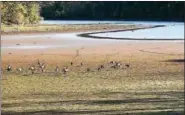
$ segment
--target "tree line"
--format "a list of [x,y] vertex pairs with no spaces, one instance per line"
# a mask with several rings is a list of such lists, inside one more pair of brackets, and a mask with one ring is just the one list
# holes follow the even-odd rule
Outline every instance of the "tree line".
[[115,1],[117,2],[109,1],[72,1],[74,2],[66,1],[46,1],[44,2],[2,2],[1,5],[1,9],[2,13],[1,18],[3,23],[12,23],[16,24],[25,23],[38,23],[38,22],[41,18],[42,17],[47,20],[102,20],[109,20],[113,19],[120,20],[158,20],[163,21],[161,20],[174,21],[184,21],[184,2],[178,1],[145,1],[141,2],[135,1],[134,2],[130,1]]
[[114,2],[110,1],[106,1],[92,2],[93,1],[80,2],[76,1],[78,2],[47,2],[41,3],[42,10],[41,11],[41,15],[46,19],[108,19],[137,20],[179,20],[183,21],[184,19],[184,2],[177,2],[173,1],[169,2],[165,1],[166,2],[152,1],[148,2],[148,1],[141,2],[135,1],[134,2],[128,1],[118,1]]

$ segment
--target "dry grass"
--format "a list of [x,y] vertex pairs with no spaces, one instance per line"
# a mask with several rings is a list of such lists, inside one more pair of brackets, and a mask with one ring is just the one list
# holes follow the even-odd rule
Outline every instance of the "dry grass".
[[[64,114],[124,114],[128,113],[133,114],[143,114],[147,115],[151,114],[166,114],[170,113],[183,114],[184,103],[184,99],[183,95],[184,91],[184,62],[165,62],[165,60],[176,59],[177,56],[162,55],[154,54],[138,56],[138,54],[135,54],[130,57],[126,56],[112,57],[106,60],[104,56],[100,56],[84,55],[84,59],[74,63],[86,62],[86,65],[79,70],[84,71],[86,67],[97,67],[98,63],[106,63],[112,60],[118,59],[125,63],[130,63],[132,67],[128,68],[115,70],[114,69],[106,68],[110,71],[103,70],[99,72],[98,71],[92,72],[80,72],[78,69],[70,68],[74,70],[70,72],[65,76],[62,74],[56,75],[52,73],[39,74],[24,76],[19,73],[4,73],[3,76],[2,86],[3,95],[2,108],[3,114],[37,115]],[[42,58],[48,64],[47,68],[49,72],[54,69],[57,62],[61,63],[60,67],[70,63],[72,56],[62,56],[54,57],[49,55]],[[23,60],[16,59],[11,61],[15,67],[20,65],[13,61],[17,60],[24,66],[28,64],[25,62],[33,63],[37,59],[32,57],[32,60],[25,59]],[[3,64],[6,65],[6,59],[4,59]]]

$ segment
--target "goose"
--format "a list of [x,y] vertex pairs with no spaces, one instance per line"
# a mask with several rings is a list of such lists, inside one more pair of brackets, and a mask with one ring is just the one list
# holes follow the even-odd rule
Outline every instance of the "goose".
[[55,72],[58,73],[59,72],[59,68],[58,65],[55,69]]
[[62,71],[65,75],[69,70],[68,67],[64,67],[62,70]]
[[17,69],[19,72],[22,72],[22,68],[21,67]]
[[87,68],[86,71],[90,71],[90,68]]
[[32,74],[34,73],[35,69],[35,68],[36,67],[32,66],[28,69],[31,70]]
[[6,70],[8,71],[12,71],[12,67],[9,65],[8,65]]
[[130,64],[125,64],[125,65],[128,69],[130,66]]

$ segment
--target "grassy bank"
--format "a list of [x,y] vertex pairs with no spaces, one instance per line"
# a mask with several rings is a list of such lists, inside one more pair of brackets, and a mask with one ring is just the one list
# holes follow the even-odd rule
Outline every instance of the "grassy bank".
[[103,24],[96,24],[94,25],[30,25],[18,26],[16,25],[12,26],[2,25],[1,30],[1,34],[10,34],[27,33],[40,33],[45,32],[43,33],[54,32],[80,32],[91,31],[102,30],[106,30],[123,29],[131,29],[139,27],[144,27],[140,25],[119,25]]

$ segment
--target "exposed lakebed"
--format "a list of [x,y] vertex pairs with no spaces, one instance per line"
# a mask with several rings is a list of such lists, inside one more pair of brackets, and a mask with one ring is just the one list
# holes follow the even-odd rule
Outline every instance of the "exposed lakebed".
[[[6,49],[37,49],[46,48],[67,47],[77,47],[95,45],[105,44],[126,43],[130,42],[135,43],[144,42],[155,42],[170,41],[168,42],[180,41],[184,41],[184,23],[170,22],[151,22],[129,21],[88,21],[76,21],[56,21],[51,23],[51,21],[47,21],[43,24],[62,24],[66,25],[75,24],[100,24],[104,23],[111,24],[127,25],[131,24],[140,25],[146,25],[146,26],[150,25],[154,26],[154,28],[150,28],[144,29],[142,28],[134,30],[124,30],[110,31],[96,32],[90,33],[86,32],[86,33],[81,32],[75,33],[46,33],[26,35],[27,34],[12,35],[8,35],[2,36],[2,41],[5,40],[16,40],[20,42],[19,45],[14,44],[10,43],[2,43],[1,48]],[[21,40],[25,40],[30,41],[28,40],[33,40],[37,41],[38,39],[43,41],[35,44],[30,42],[21,43]],[[47,40],[51,40],[52,39],[52,42],[46,42]],[[99,38],[97,39],[90,39],[91,38]],[[85,37],[89,39],[83,38]]]

